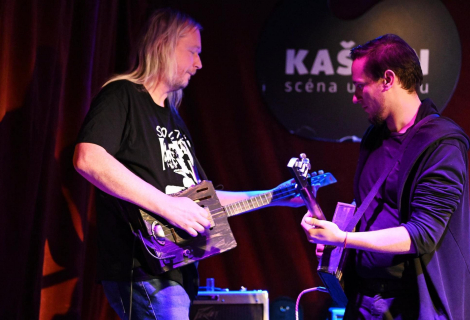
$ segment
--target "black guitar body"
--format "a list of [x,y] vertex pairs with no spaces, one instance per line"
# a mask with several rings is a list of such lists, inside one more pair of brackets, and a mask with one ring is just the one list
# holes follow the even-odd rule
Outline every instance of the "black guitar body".
[[318,264],[317,272],[334,301],[341,307],[346,307],[348,300],[343,290],[342,281],[343,274],[342,270],[347,257],[347,252],[340,247],[326,245]]
[[[317,271],[325,286],[328,290],[331,296],[338,305],[342,307],[346,306],[348,300],[343,290],[342,283],[343,271],[347,258],[348,249],[341,247],[326,245],[322,254],[319,260]],[[338,202],[332,221],[342,230],[344,230],[354,214],[356,207],[352,204]]]
[[[342,270],[345,263],[347,250],[341,247],[325,245],[322,255],[319,260],[317,271],[324,284],[334,301],[341,307],[345,307],[348,301],[342,286]],[[289,162],[288,167],[292,174],[300,189],[300,194],[310,213],[317,219],[322,220],[326,219],[315,198],[315,189],[312,184],[308,182],[308,177],[307,173],[310,168],[310,162],[305,154],[301,154],[300,159],[292,158]],[[354,214],[355,210],[355,205],[342,203],[338,203],[332,222],[334,222],[342,231],[346,227]]]

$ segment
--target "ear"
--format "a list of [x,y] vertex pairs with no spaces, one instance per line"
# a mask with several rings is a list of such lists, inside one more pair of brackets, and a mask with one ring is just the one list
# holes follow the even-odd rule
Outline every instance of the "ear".
[[384,76],[382,80],[383,81],[383,85],[384,91],[388,91],[394,84],[396,80],[397,81],[398,80],[395,74],[392,70],[389,69],[385,71]]

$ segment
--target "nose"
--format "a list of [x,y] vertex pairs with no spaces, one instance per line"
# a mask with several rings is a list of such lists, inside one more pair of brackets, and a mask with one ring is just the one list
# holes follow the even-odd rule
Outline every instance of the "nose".
[[194,67],[197,69],[201,69],[202,67],[202,62],[200,57],[199,54],[197,54],[195,59],[194,62]]
[[352,100],[354,104],[356,104],[361,103],[362,99],[362,91],[360,91],[357,87],[354,93],[353,98]]
[[355,93],[353,96],[352,102],[353,100],[354,105],[355,104],[359,103],[359,99],[357,97]]

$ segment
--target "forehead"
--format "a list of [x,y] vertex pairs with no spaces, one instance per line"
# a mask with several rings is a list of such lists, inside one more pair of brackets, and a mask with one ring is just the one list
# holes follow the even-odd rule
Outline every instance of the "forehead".
[[191,30],[181,36],[178,40],[177,45],[182,45],[190,47],[196,47],[200,48],[201,46],[201,39],[200,32],[198,28],[192,28]]
[[366,75],[365,71],[365,66],[367,61],[367,57],[363,57],[357,59],[353,61],[351,69],[352,73],[352,80],[358,82],[367,80],[371,79]]

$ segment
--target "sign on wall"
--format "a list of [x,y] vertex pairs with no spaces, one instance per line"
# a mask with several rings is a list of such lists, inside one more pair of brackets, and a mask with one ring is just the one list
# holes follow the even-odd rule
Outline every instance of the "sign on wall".
[[419,56],[424,76],[424,81],[419,93],[420,99],[431,98],[442,112],[452,95],[458,80],[461,64],[461,48],[458,32],[451,16],[443,4],[438,0],[388,0],[380,1],[360,16],[349,20],[340,19],[330,12],[327,0],[290,0],[282,3],[270,17],[260,39],[256,59],[258,81],[265,101],[276,117],[291,133],[313,139],[333,141],[349,140],[353,136],[361,137],[368,125],[367,116],[361,107],[352,103],[352,98],[355,88],[351,80],[351,62],[349,54],[351,48],[387,33],[397,34],[412,46]]

